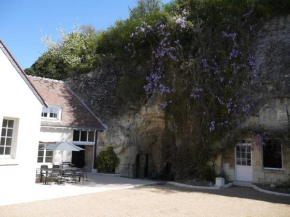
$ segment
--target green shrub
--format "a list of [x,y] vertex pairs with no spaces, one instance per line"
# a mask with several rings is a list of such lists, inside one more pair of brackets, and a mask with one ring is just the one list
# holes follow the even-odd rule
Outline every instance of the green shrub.
[[206,179],[205,180],[214,182],[216,177],[215,167],[214,169],[214,167],[206,166],[201,170],[200,175],[200,176],[202,179]]
[[99,153],[97,160],[98,170],[102,172],[106,172],[113,173],[115,172],[115,168],[117,167],[119,163],[119,159],[113,149],[113,147],[109,146],[111,147],[108,147],[104,150]]

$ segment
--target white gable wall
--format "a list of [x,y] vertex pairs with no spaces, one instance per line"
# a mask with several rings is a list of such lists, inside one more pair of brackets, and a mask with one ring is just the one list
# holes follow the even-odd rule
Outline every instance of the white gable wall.
[[37,156],[40,127],[42,105],[6,56],[0,48],[0,124],[1,128],[3,118],[15,118],[17,127],[14,131],[14,142],[15,151],[12,158],[9,159],[2,155],[0,155],[0,189],[5,186],[6,187],[13,186],[14,184],[21,185],[31,184],[35,182],[35,164]]

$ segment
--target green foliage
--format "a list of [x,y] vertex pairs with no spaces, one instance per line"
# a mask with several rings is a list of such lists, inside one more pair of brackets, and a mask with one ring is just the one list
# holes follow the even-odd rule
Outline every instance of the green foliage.
[[90,71],[94,69],[98,64],[99,60],[99,56],[96,51],[98,45],[99,35],[92,26],[85,26],[77,27],[77,25],[72,33],[66,33],[63,29],[59,29],[59,34],[61,41],[57,42],[53,42],[50,37],[46,36],[42,36],[42,40],[49,50],[41,56],[30,68],[25,70],[30,75],[40,76],[57,79],[63,79],[73,75],[85,73]]
[[215,168],[210,166],[204,166],[201,171],[200,174],[200,176],[201,178],[206,180],[209,181],[215,182],[215,177],[216,179],[217,175],[215,171]]
[[130,18],[135,19],[143,19],[147,16],[150,16],[151,14],[155,14],[160,12],[161,10],[161,1],[159,0],[139,0],[138,3],[137,7],[130,9]]
[[52,56],[46,53],[40,57],[39,58],[30,68],[25,69],[26,74],[41,77],[53,78],[54,79],[60,80],[64,79],[68,77],[68,72],[66,64],[64,63],[62,59],[52,57]]
[[115,172],[115,168],[117,167],[119,163],[119,159],[115,153],[113,147],[109,146],[111,147],[108,147],[104,150],[100,152],[97,158],[97,167],[99,171],[104,172],[112,173]]

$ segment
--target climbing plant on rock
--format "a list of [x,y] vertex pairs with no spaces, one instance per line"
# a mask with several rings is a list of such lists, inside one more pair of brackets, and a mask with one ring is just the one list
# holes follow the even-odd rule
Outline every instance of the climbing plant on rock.
[[166,140],[170,154],[169,161],[173,162],[173,169],[177,177],[182,177],[190,175],[197,176],[209,160],[229,147],[232,141],[238,133],[242,122],[250,115],[251,109],[254,105],[252,88],[258,75],[255,65],[255,39],[263,36],[262,25],[265,19],[260,10],[264,5],[256,1],[237,1],[231,2],[225,1],[178,1],[181,3],[172,6],[173,16],[167,16],[165,20],[150,24],[144,22],[130,35],[130,41],[125,49],[130,52],[133,59],[143,54],[143,46],[150,50],[146,58],[150,64],[150,74],[146,79],[147,83],[144,87],[148,97],[155,95],[161,98],[162,103],[160,105],[165,111],[168,124],[167,130],[171,135],[172,141]]

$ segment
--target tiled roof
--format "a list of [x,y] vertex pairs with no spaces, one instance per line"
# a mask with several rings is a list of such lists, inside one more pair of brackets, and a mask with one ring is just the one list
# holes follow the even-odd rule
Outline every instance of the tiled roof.
[[28,86],[36,97],[40,102],[43,106],[47,106],[44,101],[42,96],[41,95],[36,89],[33,85],[28,78],[26,74],[22,69],[18,63],[8,49],[1,39],[0,40],[0,48],[4,53],[11,63],[16,70]]
[[29,76],[29,78],[32,83],[48,105],[60,107],[62,108],[62,114],[61,121],[57,122],[47,121],[42,121],[41,124],[42,126],[57,127],[65,127],[83,129],[91,129],[103,131],[106,127],[90,110],[80,99],[76,94],[72,92],[68,86],[62,81],[55,80],[51,79]]

